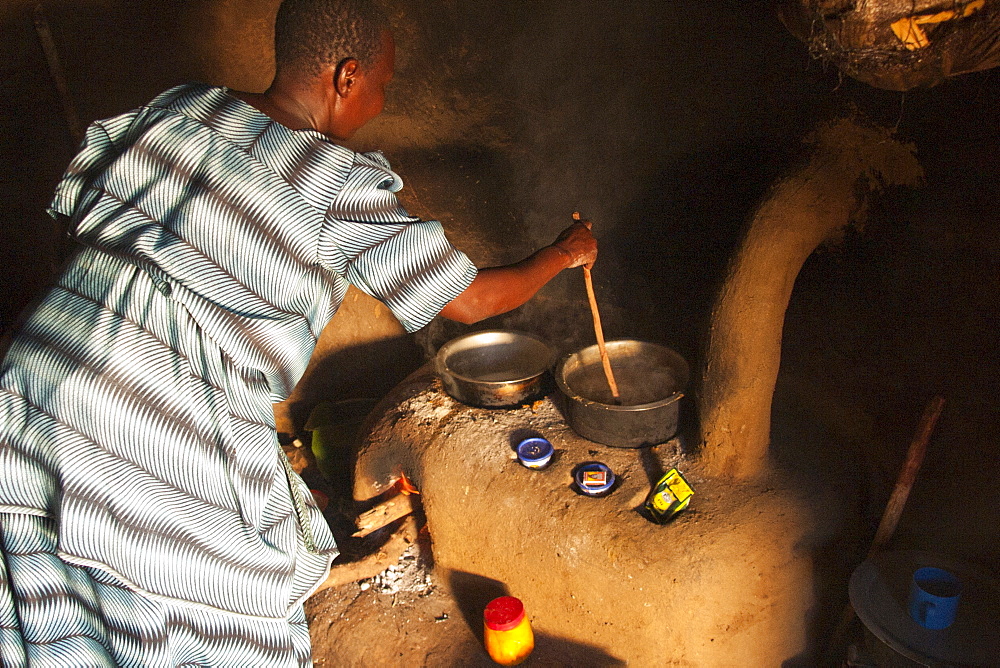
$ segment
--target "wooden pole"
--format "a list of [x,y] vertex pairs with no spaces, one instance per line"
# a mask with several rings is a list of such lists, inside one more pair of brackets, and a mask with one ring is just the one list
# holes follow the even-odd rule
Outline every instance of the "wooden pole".
[[899,475],[892,494],[888,502],[866,558],[870,558],[882,550],[896,529],[909,495],[923,462],[929,441],[943,408],[945,400],[940,396],[936,396],[927,404],[916,433],[910,445],[905,463]]
[[[926,406],[916,432],[910,444],[905,462],[883,514],[878,528],[865,560],[871,558],[883,549],[895,531],[911,490],[915,482],[925,456],[929,441],[943,409],[945,398],[936,395]],[[856,613],[849,602],[843,611],[840,620],[831,637],[829,648],[830,653],[836,651],[843,642]]]
[[65,120],[75,148],[79,145],[84,136],[75,107],[67,85],[64,71],[41,1],[34,7],[34,25],[46,58],[49,70],[62,106]]
[[[76,151],[83,140],[84,136],[74,103],[69,91],[61,61],[41,2],[37,2],[34,9],[34,26],[47,61],[48,68],[61,104],[64,118],[72,144],[71,150]],[[53,251],[49,268],[52,275],[56,274],[63,261],[61,247],[58,241],[67,233],[61,218],[57,217],[51,220],[54,237]]]

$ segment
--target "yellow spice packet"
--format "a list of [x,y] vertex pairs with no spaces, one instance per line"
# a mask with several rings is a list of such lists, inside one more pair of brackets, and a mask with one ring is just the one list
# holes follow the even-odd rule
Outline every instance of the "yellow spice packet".
[[660,523],[664,523],[688,506],[694,493],[693,489],[684,477],[677,469],[673,468],[666,473],[658,482],[650,493],[645,503],[646,510]]

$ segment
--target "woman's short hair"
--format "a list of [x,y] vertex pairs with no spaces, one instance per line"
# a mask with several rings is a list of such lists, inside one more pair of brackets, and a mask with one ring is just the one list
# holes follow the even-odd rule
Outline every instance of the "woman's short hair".
[[384,14],[369,0],[283,0],[278,10],[275,25],[275,59],[278,70],[289,70],[308,76],[316,76],[325,67],[351,57],[366,65],[375,61],[380,53],[382,32],[388,28],[388,22]]

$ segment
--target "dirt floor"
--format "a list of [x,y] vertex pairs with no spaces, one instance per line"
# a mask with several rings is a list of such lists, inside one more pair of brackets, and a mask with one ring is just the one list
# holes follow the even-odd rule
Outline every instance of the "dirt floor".
[[[416,538],[395,561],[368,577],[318,592],[305,605],[312,638],[315,665],[327,667],[411,667],[494,666],[482,643],[482,610],[492,598],[508,593],[497,583],[480,579],[471,588],[435,567],[431,540],[423,513],[418,510]],[[312,458],[302,475],[314,488],[330,495],[330,504],[325,512],[343,552],[337,563],[370,561],[391,534],[401,532],[399,521],[365,539],[351,538],[357,514],[371,504],[354,503],[342,485],[331,484],[320,475]],[[525,666],[612,666],[625,664],[593,649],[536,632],[536,647]],[[461,596],[455,596],[455,583],[460,586]]]
[[[456,666],[495,666],[482,647],[481,611],[463,610],[445,583],[411,554],[401,560],[397,590],[373,579],[325,591],[313,597],[307,606],[314,649],[314,658],[316,666],[401,666],[451,667]],[[617,666],[626,664],[591,648],[575,646],[562,640],[538,633],[535,638],[535,650],[523,666]]]
[[317,666],[427,666],[492,665],[453,597],[428,565],[429,549],[426,543],[416,546],[389,569],[373,578],[326,590],[314,596],[307,605],[314,650],[314,659]]
[[[435,573],[430,562],[429,545],[425,539],[404,555],[397,565],[372,578],[324,591],[314,596],[306,606],[314,648],[314,659],[317,666],[410,667],[495,666],[483,649],[481,608],[477,605],[461,605],[452,594],[446,578]],[[537,634],[535,649],[525,666],[602,666],[625,665],[585,647],[581,648],[543,634]],[[481,596],[483,608],[494,593],[485,586]]]

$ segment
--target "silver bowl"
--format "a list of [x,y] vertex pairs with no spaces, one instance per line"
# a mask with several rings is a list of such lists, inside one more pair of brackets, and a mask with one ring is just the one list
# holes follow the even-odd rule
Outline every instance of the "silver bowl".
[[554,352],[546,342],[534,335],[512,330],[489,330],[467,334],[451,340],[440,348],[435,359],[435,366],[444,388],[449,395],[464,403],[481,407],[508,407],[522,404],[544,395],[544,379],[554,362]]

